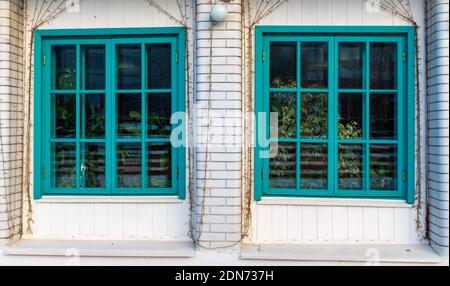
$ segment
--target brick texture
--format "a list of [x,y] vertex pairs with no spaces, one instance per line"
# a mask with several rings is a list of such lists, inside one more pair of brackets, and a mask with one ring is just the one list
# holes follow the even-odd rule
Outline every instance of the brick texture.
[[[242,75],[241,44],[241,1],[233,1],[227,5],[228,14],[225,21],[218,23],[211,22],[210,13],[213,5],[210,0],[198,0],[196,8],[197,13],[196,28],[196,103],[198,107],[196,122],[198,146],[196,153],[196,177],[197,195],[196,222],[203,214],[203,224],[199,238],[201,245],[207,247],[219,247],[231,245],[240,240],[241,222],[241,136]],[[201,225],[197,225],[198,232]],[[201,205],[204,205],[203,212]]]
[[23,48],[22,44],[23,34],[23,12],[22,1],[18,0],[0,0],[0,245],[4,244],[18,236],[21,225],[21,182],[22,169],[22,115],[23,107],[22,103],[23,95]]

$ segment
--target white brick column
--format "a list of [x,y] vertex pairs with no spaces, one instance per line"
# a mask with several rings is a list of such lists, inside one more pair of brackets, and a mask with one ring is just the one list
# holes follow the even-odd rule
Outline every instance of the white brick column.
[[427,5],[427,56],[428,78],[428,174],[429,210],[429,227],[431,244],[435,250],[444,256],[449,256],[449,33],[449,0],[428,0]]
[[21,204],[22,146],[22,125],[23,107],[22,103],[23,95],[23,45],[22,41],[23,37],[23,12],[22,1],[18,0],[0,0],[0,245],[4,244],[18,236],[21,225]]
[[[241,0],[234,0],[227,4],[228,15],[225,21],[220,23],[213,23],[210,17],[211,8],[214,3],[220,3],[220,0],[196,0],[196,49],[195,53],[196,69],[196,104],[200,106],[197,111],[197,142],[202,144],[209,136],[208,145],[196,148],[196,206],[195,210],[196,232],[202,227],[199,239],[201,245],[208,248],[227,247],[239,242],[241,234],[241,155],[242,149],[240,144],[242,140],[241,123],[241,103],[242,93],[241,72],[242,68],[241,59]],[[213,115],[214,119],[207,120],[208,109]],[[228,144],[215,144],[219,142]]]

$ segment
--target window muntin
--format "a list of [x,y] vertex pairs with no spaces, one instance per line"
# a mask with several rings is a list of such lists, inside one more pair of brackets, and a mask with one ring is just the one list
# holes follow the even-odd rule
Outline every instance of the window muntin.
[[[393,36],[380,37],[298,36],[267,36],[263,39],[265,55],[269,57],[263,64],[263,72],[270,75],[270,85],[263,84],[265,93],[269,98],[265,110],[279,113],[279,138],[271,138],[271,142],[277,142],[279,149],[277,157],[270,159],[261,159],[261,166],[269,176],[262,178],[263,195],[304,196],[383,197],[389,198],[403,196],[404,168],[403,133],[400,127],[404,123],[403,119],[404,73],[401,61],[404,42],[404,38]],[[275,77],[272,68],[278,66],[279,62],[296,62],[294,76],[301,85],[273,86],[273,82],[282,82]],[[275,59],[280,53],[272,53],[280,46],[296,46],[296,52],[283,53],[281,61]],[[290,60],[285,59],[290,54]]]
[[179,95],[178,72],[178,64],[174,59],[178,49],[177,37],[159,38],[155,37],[133,38],[117,38],[91,40],[83,39],[49,39],[43,41],[43,55],[51,55],[43,67],[42,124],[43,177],[41,194],[99,194],[172,195],[184,193],[177,190],[179,175],[179,162],[184,151],[180,148],[172,148],[170,141],[171,124],[170,119],[172,113],[184,109],[180,105],[185,101],[173,99]]

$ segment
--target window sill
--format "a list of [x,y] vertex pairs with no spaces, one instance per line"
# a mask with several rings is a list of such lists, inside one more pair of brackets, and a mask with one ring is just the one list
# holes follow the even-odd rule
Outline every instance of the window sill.
[[413,205],[407,203],[403,200],[392,200],[370,199],[359,199],[325,198],[292,198],[270,197],[263,197],[261,201],[257,202],[257,205],[287,205],[310,206],[332,206],[355,207],[381,207],[404,208],[413,208]]
[[[246,260],[275,260],[321,262],[341,262],[368,263],[372,266],[375,262],[381,263],[419,263],[434,264],[441,263],[441,259],[429,245],[411,244],[353,244],[262,244],[258,245],[244,244],[241,251],[241,259]],[[374,260],[374,255],[377,255],[378,260]]]
[[178,196],[44,196],[35,202],[39,204],[52,203],[141,203],[158,204],[162,203],[171,204],[180,204],[184,201],[178,198]]
[[96,240],[61,240],[39,239],[22,239],[3,250],[5,255],[54,256],[68,256],[75,255],[70,250],[76,250],[76,254],[82,257],[146,257],[169,258],[192,258],[195,254],[195,245],[190,241],[158,241],[136,240],[120,240],[116,241]]

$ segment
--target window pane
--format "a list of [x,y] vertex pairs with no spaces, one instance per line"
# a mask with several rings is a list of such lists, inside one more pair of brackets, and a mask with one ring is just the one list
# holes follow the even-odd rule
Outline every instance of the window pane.
[[53,54],[55,62],[54,65],[55,70],[54,71],[55,73],[53,77],[54,83],[53,81],[52,87],[61,90],[72,90],[76,89],[76,46],[53,46]]
[[148,100],[147,98],[148,106],[148,127],[147,125],[148,130],[147,132],[149,137],[155,138],[158,137],[170,137],[171,131],[171,125],[170,121],[172,113],[171,98],[170,92],[165,94],[148,94]]
[[301,45],[301,86],[304,88],[326,88],[328,85],[328,43],[310,43],[302,42]]
[[141,111],[141,94],[117,94],[117,131],[118,137],[127,138],[137,138],[141,137],[142,114]]
[[51,110],[52,138],[76,138],[76,94],[58,94],[51,96]]
[[370,94],[370,129],[371,139],[396,139],[396,96],[393,94]]
[[296,138],[296,110],[297,112],[296,103],[296,93],[270,93],[270,112],[274,112],[278,113],[278,134],[279,138]]
[[84,123],[83,138],[105,138],[105,96],[102,94],[85,94],[82,98],[83,102],[84,116]]
[[101,143],[87,143],[83,145],[82,149],[83,163],[81,169],[81,176],[84,177],[84,188],[105,188],[105,156],[106,152],[105,148],[105,144]]
[[118,89],[141,89],[142,84],[141,79],[141,45],[118,45],[117,48],[117,74]]
[[328,95],[325,93],[302,93],[301,96],[301,127],[300,136],[303,138],[327,138],[328,128]]
[[363,74],[364,52],[364,44],[356,43],[340,43],[339,48],[339,88],[344,89],[363,89]]
[[396,146],[392,145],[378,145],[372,144],[370,150],[370,181],[371,189],[376,190],[397,190],[397,177],[396,173],[397,163],[397,150]]
[[52,175],[51,186],[58,188],[76,188],[76,143],[51,143],[51,163],[52,169],[51,173]]
[[278,152],[276,157],[270,159],[270,167],[269,182],[270,188],[277,189],[296,189],[296,143],[278,143]]
[[363,95],[358,93],[352,93],[350,94],[339,94],[339,111],[338,118],[339,122],[338,125],[339,139],[362,139],[363,119]]
[[339,144],[339,160],[338,164],[339,184],[339,189],[344,190],[363,190],[363,180],[364,176],[363,167],[363,145],[359,144]]
[[396,43],[371,43],[370,48],[370,71],[371,89],[396,89],[396,74],[395,70],[396,54]]
[[311,189],[322,190],[327,189],[328,163],[328,149],[327,145],[323,144],[301,144],[300,151],[301,149],[300,158],[300,179],[301,189]]
[[84,59],[82,63],[83,67],[83,73],[82,78],[83,88],[89,90],[101,90],[105,89],[105,71],[106,67],[105,56],[105,48],[104,44],[99,46],[83,46],[82,51]]
[[148,175],[148,186],[151,188],[172,188],[172,166],[171,143],[152,143],[147,145],[147,153]]
[[142,186],[141,181],[141,172],[142,160],[141,156],[142,152],[141,143],[126,143],[122,144],[117,144],[117,187],[122,188],[139,188]]
[[148,73],[148,88],[153,89],[171,89],[171,44],[158,44],[156,45],[151,45],[147,46]]
[[297,74],[297,42],[272,42],[270,49],[270,86],[273,88],[295,88],[297,84],[296,82]]

